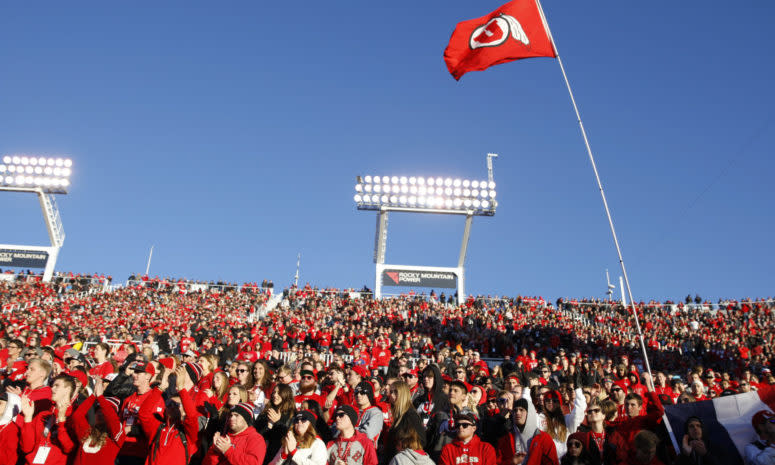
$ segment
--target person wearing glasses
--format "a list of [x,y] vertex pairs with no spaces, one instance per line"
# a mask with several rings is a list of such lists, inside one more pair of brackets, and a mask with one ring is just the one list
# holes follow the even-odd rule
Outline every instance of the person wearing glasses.
[[467,371],[465,367],[460,366],[455,369],[455,380],[465,384],[467,392],[471,390],[472,386],[468,381],[468,375]]
[[610,395],[611,400],[613,400],[617,407],[618,418],[621,419],[626,418],[627,414],[626,409],[625,400],[627,393],[627,388],[625,384],[621,381],[617,381],[613,383],[611,388]]
[[411,397],[412,403],[417,399],[421,392],[419,388],[418,369],[413,369],[405,372],[401,374],[401,377],[406,384],[409,390]]
[[571,410],[567,415],[562,413],[563,401],[562,396],[559,391],[555,390],[548,391],[543,397],[543,412],[539,414],[539,422],[540,428],[551,436],[555,445],[558,457],[562,458],[566,452],[566,441],[569,434],[575,433],[579,426],[583,422],[587,403],[580,385],[574,392],[574,397],[573,406]]
[[491,390],[488,394],[487,403],[483,413],[480,417],[481,429],[481,436],[493,446],[497,446],[499,440],[511,430],[512,426],[511,417],[513,401],[514,399],[513,394],[507,391],[501,391]]
[[355,387],[354,392],[355,401],[357,409],[358,419],[356,426],[358,430],[366,434],[376,445],[384,424],[382,412],[380,408],[374,405],[375,402],[373,388],[372,384],[368,381],[363,381]]
[[567,452],[560,460],[560,465],[592,465],[592,459],[589,453],[588,443],[585,442],[588,438],[586,434],[580,432],[576,432],[568,436],[567,443],[566,441]]
[[[592,398],[586,410],[586,418],[589,431],[578,433],[577,434],[583,444],[586,444],[593,465],[613,463],[618,463],[620,457],[624,462],[627,458],[625,454],[626,444],[624,444],[620,435],[616,434],[614,427],[606,427],[606,415],[601,401],[597,398]],[[614,411],[613,404],[611,410]],[[621,455],[616,453],[621,451]],[[614,403],[606,400],[605,402]]]
[[466,413],[459,413],[454,416],[454,426],[456,433],[455,440],[443,447],[438,464],[443,465],[463,465],[467,464],[488,465],[496,465],[496,456],[495,449],[489,444],[480,440],[475,433],[477,429],[476,422],[476,418],[472,412]]
[[328,465],[377,465],[378,461],[374,443],[363,433],[357,430],[358,416],[354,408],[349,405],[340,405],[334,412],[334,424],[338,433],[337,437],[327,444]]
[[316,378],[315,377],[314,372],[308,369],[302,369],[300,373],[299,390],[299,394],[295,396],[296,409],[299,410],[303,401],[310,399],[314,400],[321,405],[325,403],[325,398],[321,395]]
[[315,427],[317,420],[317,416],[311,410],[302,410],[293,418],[293,427],[288,432],[282,442],[282,447],[275,456],[269,465],[277,465],[281,464],[286,465],[325,465],[328,456],[325,443],[318,437]]
[[7,356],[0,364],[0,368],[6,371],[6,372],[10,372],[11,368],[16,361],[22,360],[21,355],[22,351],[24,347],[24,343],[19,339],[12,339],[6,348],[7,350]]

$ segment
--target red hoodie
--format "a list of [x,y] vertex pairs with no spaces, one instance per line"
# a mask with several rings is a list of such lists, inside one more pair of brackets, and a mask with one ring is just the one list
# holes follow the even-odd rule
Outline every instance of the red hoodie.
[[266,445],[262,436],[252,427],[250,427],[237,434],[228,433],[228,435],[233,445],[223,454],[213,445],[208,451],[202,463],[204,465],[262,465],[266,451]]
[[0,426],[0,463],[16,464],[17,459],[18,448],[19,442],[19,427],[14,421],[10,421],[4,425]]
[[[193,455],[197,452],[198,414],[188,390],[183,389],[178,392],[186,415],[179,430],[177,425],[166,425],[156,416],[155,407],[161,400],[161,392],[154,388],[151,395],[146,398],[139,412],[139,421],[145,435],[148,439],[149,447],[146,465],[188,463]],[[185,446],[180,435],[185,435]]]
[[439,465],[463,465],[467,464],[488,465],[496,465],[496,459],[495,449],[488,443],[481,441],[475,434],[466,444],[457,439],[451,443],[444,446],[441,452]]
[[31,422],[22,421],[20,440],[20,450],[25,456],[26,464],[31,465],[35,460],[36,456],[43,461],[35,462],[47,465],[65,465],[69,454],[75,446],[67,430],[66,422],[58,422],[56,410],[43,412],[33,417]]
[[107,425],[108,435],[103,445],[98,449],[90,444],[85,444],[91,431],[91,427],[86,416],[96,398],[92,395],[79,405],[71,417],[73,430],[77,439],[82,442],[75,455],[74,465],[97,465],[114,463],[121,445],[125,439],[117,413],[103,396],[96,399],[100,406]]

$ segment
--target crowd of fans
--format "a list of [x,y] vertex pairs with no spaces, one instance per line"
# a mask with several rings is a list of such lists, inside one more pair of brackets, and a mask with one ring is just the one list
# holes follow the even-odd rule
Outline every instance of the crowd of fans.
[[[0,464],[210,464],[259,465],[552,464],[718,464],[702,420],[693,416],[682,426],[683,436],[671,439],[663,421],[664,406],[772,388],[773,301],[769,300],[726,302],[718,308],[653,303],[637,305],[654,379],[646,371],[629,310],[613,302],[562,300],[553,304],[532,296],[506,299],[471,298],[457,305],[448,299],[407,296],[374,301],[367,293],[307,288],[286,290],[277,308],[267,309],[272,287],[253,283],[194,287],[184,280],[137,277],[124,287],[107,290],[103,281],[65,274],[49,285],[29,278],[0,282],[0,378],[4,384],[0,400]],[[775,458],[775,413],[763,411],[753,417],[745,460],[754,464],[772,463]]]

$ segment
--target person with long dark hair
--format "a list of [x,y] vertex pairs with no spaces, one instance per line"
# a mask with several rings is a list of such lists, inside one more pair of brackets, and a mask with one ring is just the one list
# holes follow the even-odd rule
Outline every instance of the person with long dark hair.
[[295,401],[292,389],[287,384],[277,384],[273,390],[265,408],[255,422],[255,428],[265,440],[266,444],[266,454],[264,460],[264,465],[268,465],[281,447],[283,439],[292,425],[292,421],[296,413],[295,406]]
[[179,396],[169,398],[165,404],[163,418],[159,418],[156,407],[161,398],[161,392],[155,388],[144,401],[138,414],[140,425],[144,433],[149,439],[149,450],[146,465],[181,463],[186,465],[198,451],[197,439],[198,433],[198,413],[188,390],[182,388],[187,374],[185,366],[181,365],[175,371]]
[[427,427],[432,417],[439,412],[448,412],[450,409],[450,404],[448,396],[444,392],[444,382],[439,368],[435,365],[428,365],[422,372],[421,384],[422,382],[423,393],[417,397],[414,404],[422,422],[424,427]]
[[[75,453],[74,465],[113,463],[126,436],[122,433],[118,410],[121,401],[114,397],[103,397],[101,383],[96,383],[95,394],[90,396],[80,404],[71,417],[72,428],[76,438],[79,442],[80,446]],[[86,414],[96,402],[97,406],[94,417],[94,423],[90,424]]]

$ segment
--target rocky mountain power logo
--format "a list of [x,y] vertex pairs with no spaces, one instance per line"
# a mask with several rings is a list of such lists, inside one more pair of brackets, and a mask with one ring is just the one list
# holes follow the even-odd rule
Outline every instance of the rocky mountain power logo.
[[395,284],[399,284],[399,273],[397,272],[386,272],[386,274],[390,279],[394,281]]

